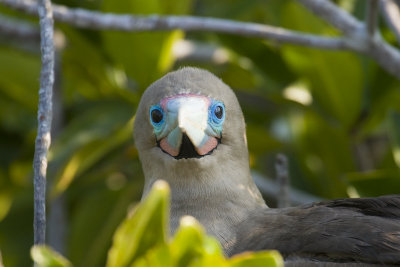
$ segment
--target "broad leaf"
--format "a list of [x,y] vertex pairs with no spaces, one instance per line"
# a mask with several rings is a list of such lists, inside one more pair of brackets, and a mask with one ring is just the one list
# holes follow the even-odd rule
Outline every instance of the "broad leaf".
[[70,262],[58,253],[54,251],[50,248],[46,246],[34,246],[31,250],[31,256],[35,264],[35,266],[40,267],[68,267],[72,266]]
[[146,198],[133,214],[121,224],[114,235],[113,241],[113,245],[109,251],[107,263],[106,267],[123,267],[128,266],[143,255],[150,249],[157,246],[161,246],[166,244],[168,225],[167,221],[169,217],[169,187],[167,183],[163,181],[159,181],[154,184],[152,189]]

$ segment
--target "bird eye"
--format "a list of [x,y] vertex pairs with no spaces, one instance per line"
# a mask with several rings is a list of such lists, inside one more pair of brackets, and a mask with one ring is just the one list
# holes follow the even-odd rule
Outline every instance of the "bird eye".
[[210,110],[211,114],[211,118],[214,124],[222,124],[225,118],[225,110],[223,102],[215,101],[216,102],[212,105]]
[[215,107],[214,112],[215,116],[219,119],[221,119],[223,115],[223,111],[222,107],[218,105],[218,106]]
[[164,114],[163,110],[160,107],[156,106],[152,106],[150,110],[150,116],[152,124],[156,125],[160,124],[163,120],[164,118]]

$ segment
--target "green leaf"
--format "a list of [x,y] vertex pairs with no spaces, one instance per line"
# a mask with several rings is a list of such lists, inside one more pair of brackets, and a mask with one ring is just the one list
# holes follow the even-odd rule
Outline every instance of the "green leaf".
[[[131,77],[138,83],[138,87],[143,89],[156,79],[160,77],[171,68],[174,61],[171,51],[173,42],[183,37],[182,31],[162,32],[153,33],[149,32],[132,33],[109,31],[104,31],[102,34],[106,51],[116,65],[121,66],[126,72]],[[188,11],[191,1],[181,0],[176,1],[168,0],[150,0],[146,1],[136,0],[119,1],[109,0],[103,1],[103,11],[119,13],[146,14],[156,14],[160,15],[169,13],[178,14],[183,14]]]
[[393,111],[389,113],[388,124],[389,135],[392,146],[391,147],[394,160],[399,168],[400,168],[400,112]]
[[284,267],[284,262],[282,257],[278,251],[263,251],[261,252],[247,252],[240,254],[234,256],[230,261],[232,267],[274,267],[272,266],[280,267]]
[[[324,51],[303,47],[283,46],[283,56],[295,72],[299,74],[303,79],[311,82],[311,90],[315,105],[321,109],[324,113],[337,120],[346,127],[351,126],[360,113],[361,106],[363,83],[364,78],[361,64],[356,55],[347,52],[329,51]],[[297,30],[311,32],[328,35],[335,35],[336,33],[333,29],[311,14],[304,8],[296,2],[289,2],[284,13],[284,26]]]
[[37,107],[39,86],[40,66],[40,57],[31,54],[0,46],[0,77],[0,125],[3,130],[14,132],[27,133],[35,128],[36,124],[36,111]]
[[54,251],[50,248],[46,246],[43,246],[39,245],[41,246],[36,246],[32,247],[31,252],[31,256],[37,267],[68,267],[72,266],[70,262],[61,255]]
[[131,106],[124,101],[111,101],[104,103],[99,103],[83,111],[80,116],[71,121],[50,149],[49,157],[51,161],[49,168],[49,177],[54,177],[50,191],[50,196],[55,196],[65,191],[70,185],[74,179],[95,165],[111,151],[131,138],[133,118],[130,118],[133,112]]
[[88,32],[62,25],[62,29],[68,40],[68,47],[62,54],[62,61],[63,77],[62,81],[63,91],[63,99],[68,103],[76,104],[79,100],[84,101],[88,99],[97,99],[121,94],[121,92],[127,92],[128,82],[123,73],[118,71],[118,67],[109,65],[107,61],[109,61],[103,51],[104,48],[98,44],[98,40],[89,39]]
[[223,253],[219,243],[215,238],[207,236],[203,228],[195,218],[190,216],[186,216],[181,219],[179,227],[170,246],[173,260],[173,266],[181,267],[188,266],[223,266],[224,262]]
[[128,266],[146,253],[149,249],[166,244],[167,232],[169,229],[167,221],[169,218],[169,197],[170,193],[168,184],[163,181],[157,181],[146,198],[137,209],[132,216],[129,216],[119,227],[114,235],[113,244],[108,254],[107,267],[121,267]]
[[[124,185],[122,189],[117,191],[112,191],[107,188],[101,175],[107,175],[107,171],[103,169],[96,175],[100,180],[96,183],[89,183],[86,188],[81,188],[75,193],[73,189],[68,191],[68,196],[75,195],[80,195],[74,199],[75,204],[73,209],[69,213],[70,215],[68,241],[68,255],[70,260],[76,267],[97,266],[104,266],[106,261],[107,253],[111,245],[113,236],[117,228],[126,216],[127,207],[132,203],[132,199],[135,199],[141,186],[134,182],[129,183]],[[91,177],[85,176],[86,181]]]
[[169,247],[166,245],[162,245],[151,249],[149,249],[145,256],[142,257],[135,261],[132,265],[132,267],[158,267],[173,266],[172,263],[171,255]]
[[376,170],[367,172],[359,173],[349,173],[344,175],[344,179],[352,186],[356,189],[357,192],[360,197],[374,197],[384,195],[395,194],[399,194],[400,182],[400,171],[396,169],[394,170]]
[[305,183],[311,184],[315,193],[327,198],[342,197],[346,197],[346,185],[342,179],[343,174],[356,170],[356,164],[352,156],[351,145],[347,131],[342,127],[337,127],[337,124],[328,121],[318,113],[311,111],[307,111],[302,114],[296,113],[290,114],[292,133],[294,137],[293,141],[295,149],[294,161],[299,161],[306,176],[305,182],[297,180],[297,185],[304,186]]
[[[12,204],[12,199],[13,201],[11,194],[4,190],[5,191],[1,190],[3,191],[0,191],[0,223],[8,213]],[[0,174],[0,178],[4,179],[2,176],[1,172]]]

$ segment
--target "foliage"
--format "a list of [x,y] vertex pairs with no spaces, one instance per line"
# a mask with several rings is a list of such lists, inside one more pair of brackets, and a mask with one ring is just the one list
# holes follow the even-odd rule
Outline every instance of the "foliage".
[[[181,224],[172,240],[167,237],[169,212],[169,188],[167,183],[163,181],[157,181],[146,198],[133,213],[125,219],[114,234],[113,244],[108,254],[107,267],[119,267],[132,266],[136,267],[155,266],[169,266],[174,267],[195,266],[199,267],[204,266],[243,267],[241,266],[251,267],[262,266],[266,267],[283,266],[283,259],[277,251],[268,251],[240,254],[230,259],[226,259],[217,240],[207,235],[201,225],[192,217],[188,216],[181,219]],[[73,266],[67,260],[46,246],[35,246],[31,251],[32,258],[38,267],[66,267]]]
[[[206,32],[185,34],[181,32],[143,33],[105,32],[84,30],[56,23],[56,27],[65,43],[58,51],[58,77],[54,107],[61,111],[54,118],[55,131],[53,135],[48,172],[48,212],[63,211],[65,219],[63,225],[49,217],[48,226],[61,235],[52,238],[66,241],[62,252],[74,266],[104,266],[114,231],[123,219],[128,208],[140,199],[143,182],[143,176],[131,133],[134,114],[141,95],[148,84],[169,71],[187,65],[192,65],[208,69],[220,77],[235,90],[245,114],[251,162],[251,167],[269,177],[274,177],[274,161],[276,153],[281,152],[289,156],[291,180],[292,186],[324,198],[334,198],[352,196],[372,196],[397,193],[400,187],[400,121],[400,83],[367,57],[341,51],[326,51],[280,44],[268,41]],[[0,37],[0,248],[5,267],[30,266],[29,250],[32,243],[33,200],[32,189],[32,163],[37,122],[36,117],[40,68],[40,57],[37,43],[13,43]],[[193,1],[177,0],[125,1],[97,0],[74,1],[57,0],[56,3],[106,12],[127,13],[186,14],[227,18],[240,21],[258,22],[330,36],[338,35],[334,29],[311,14],[295,1],[285,0],[216,0]],[[176,46],[182,38],[213,52],[211,57],[177,57]],[[334,1],[363,20],[366,1]],[[394,37],[382,23],[380,29],[386,39],[394,45]],[[26,19],[27,17],[0,7],[0,13]],[[63,198],[61,207],[53,204]]]
[[41,267],[68,267],[72,266],[70,262],[67,260],[61,255],[54,251],[49,247],[45,246],[37,245],[38,246],[34,246],[31,250],[31,256],[36,266]]

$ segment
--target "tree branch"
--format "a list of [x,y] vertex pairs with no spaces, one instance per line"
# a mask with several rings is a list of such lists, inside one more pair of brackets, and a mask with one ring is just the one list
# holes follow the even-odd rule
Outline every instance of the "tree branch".
[[[68,8],[64,6],[53,5],[53,11],[54,17],[57,21],[67,23],[78,27],[94,29],[102,29],[126,31],[165,31],[179,29],[186,31],[209,31],[226,33],[272,40],[279,42],[328,49],[339,49],[360,51],[359,46],[354,46],[354,43],[349,40],[341,38],[325,37],[309,34],[261,24],[240,22],[222,19],[208,18],[188,16],[161,16],[153,15],[149,16],[131,15],[120,15],[109,13],[104,13],[80,9]],[[23,11],[29,14],[35,15],[37,3],[27,0],[0,0],[0,3],[14,9]]]
[[369,49],[368,55],[372,58],[387,71],[399,79],[400,79],[400,52],[391,46],[387,43],[380,37],[376,40],[370,40],[369,45]]
[[364,24],[331,2],[327,0],[297,0],[300,2],[307,8],[312,11],[312,12],[343,32],[348,38],[354,41],[355,46],[359,46],[359,49],[366,55],[371,57],[389,73],[400,79],[400,52],[388,44],[378,35],[370,36],[367,32]]
[[[258,173],[254,171],[251,172],[254,181],[262,194],[266,195],[277,200],[279,192],[279,185],[273,180],[269,178],[265,177]],[[323,200],[323,199],[293,188],[289,188],[289,197],[291,205],[299,205],[306,204]]]
[[400,45],[400,7],[392,0],[381,0],[380,3],[382,12],[387,24],[395,35],[397,39],[398,44]]
[[47,154],[51,141],[52,105],[52,91],[54,80],[54,56],[53,33],[53,20],[51,4],[51,0],[40,0],[38,6],[38,11],[40,22],[41,48],[42,54],[42,66],[40,82],[38,116],[38,128],[35,146],[34,163],[33,161],[34,173],[34,244],[45,244],[46,220],[46,181],[47,159]]
[[326,21],[336,28],[343,32],[346,36],[353,36],[355,37],[359,35],[364,36],[364,28],[363,23],[358,20],[345,11],[338,7],[330,1],[324,0],[297,0],[301,3],[312,12]]
[[[186,16],[159,16],[121,15],[69,8],[57,5],[53,6],[55,20],[76,26],[93,29],[102,29],[126,31],[165,31],[179,29],[186,31],[211,31],[266,39],[284,43],[289,43],[326,49],[338,49],[355,51],[370,56],[391,74],[400,79],[400,52],[389,45],[377,34],[373,38],[368,35],[365,24],[361,22],[328,0],[298,0],[307,8],[326,21],[343,32],[346,37],[325,37],[288,30],[282,28],[254,23],[247,23],[221,19]],[[0,0],[3,5],[31,14],[35,14],[37,3],[30,0]]]
[[24,22],[22,22],[11,17],[5,16],[1,14],[0,15],[0,35],[9,38],[24,40],[30,39],[36,41],[40,40],[40,33],[38,28],[28,23]]
[[0,13],[0,44],[15,48],[20,50],[25,51],[32,53],[38,54],[40,50],[40,32],[39,28],[29,23],[19,20],[13,18],[8,16],[4,16]]
[[366,13],[366,25],[368,34],[372,37],[373,37],[376,31],[377,24],[378,18],[378,12],[379,8],[378,4],[378,0],[369,0],[368,4],[367,2]]
[[277,180],[279,187],[279,193],[277,197],[277,206],[278,208],[282,208],[289,207],[290,205],[289,189],[290,185],[290,181],[288,167],[288,160],[286,156],[282,154],[278,154],[275,161],[275,165]]

